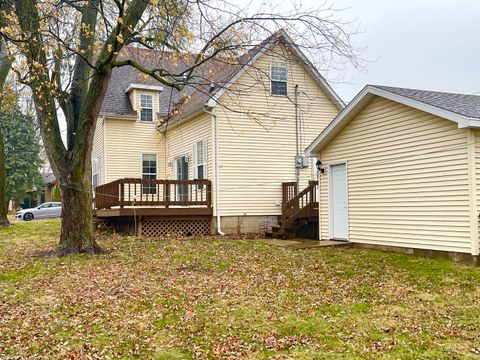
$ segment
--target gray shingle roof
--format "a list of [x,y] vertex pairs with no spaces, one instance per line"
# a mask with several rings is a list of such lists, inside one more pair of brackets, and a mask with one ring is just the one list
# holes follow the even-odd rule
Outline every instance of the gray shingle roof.
[[[160,109],[159,116],[165,119],[171,124],[182,118],[201,109],[211,97],[226,86],[266,45],[281,41],[293,45],[289,41],[288,36],[283,30],[279,30],[263,41],[239,57],[219,57],[205,61],[202,65],[196,68],[193,74],[192,83],[180,91],[164,86],[164,90],[159,94]],[[161,85],[155,80],[145,75],[134,68],[127,66],[113,69],[105,98],[101,110],[101,114],[136,115],[125,91],[131,84]],[[162,68],[174,73],[180,73],[193,64],[195,54],[179,54],[168,52],[155,51],[131,47],[126,47],[119,56],[119,60],[132,58],[147,68]],[[343,103],[327,84],[327,92],[333,97],[333,101],[337,101],[339,107],[343,107]],[[212,82],[216,84],[214,90],[210,88]],[[312,66],[309,62],[306,66]]]
[[472,118],[480,118],[480,96],[475,95],[471,95],[441,92],[421,90],[402,88],[384,86],[370,85],[373,87],[377,88],[424,103],[445,110],[461,115]]
[[[159,95],[160,109],[159,115],[164,118],[168,116],[173,120],[203,106],[217,91],[225,86],[230,80],[261,48],[267,42],[272,40],[272,36],[243,55],[237,58],[220,58],[210,59],[195,69],[191,83],[181,91],[165,86]],[[133,67],[125,66],[113,69],[104,101],[101,108],[101,114],[135,115],[126,91],[130,84],[162,85],[157,81],[145,75]],[[148,68],[162,68],[178,74],[186,69],[194,62],[194,54],[180,54],[129,47],[124,50],[119,59],[131,58]],[[210,92],[210,85],[213,81],[216,85],[215,91]]]

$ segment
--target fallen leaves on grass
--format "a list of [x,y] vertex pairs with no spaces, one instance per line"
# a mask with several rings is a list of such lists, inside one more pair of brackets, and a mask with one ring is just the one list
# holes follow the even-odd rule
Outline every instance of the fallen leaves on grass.
[[200,239],[188,240],[145,241],[118,235],[100,235],[98,240],[107,251],[99,256],[82,255],[66,258],[40,258],[34,255],[55,245],[59,222],[51,221],[40,225],[28,224],[16,225],[0,235],[0,358],[8,359],[41,358],[67,359],[160,358],[172,359],[197,358],[258,358],[275,357],[322,358],[331,353],[340,353],[343,357],[446,358],[478,355],[480,306],[478,302],[480,270],[450,263],[355,249],[317,249],[294,251],[250,241]]

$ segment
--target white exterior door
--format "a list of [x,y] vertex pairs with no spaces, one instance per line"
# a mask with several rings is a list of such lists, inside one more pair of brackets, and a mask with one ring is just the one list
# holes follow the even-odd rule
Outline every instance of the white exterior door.
[[330,234],[332,239],[348,240],[348,211],[347,192],[346,165],[345,163],[330,165]]

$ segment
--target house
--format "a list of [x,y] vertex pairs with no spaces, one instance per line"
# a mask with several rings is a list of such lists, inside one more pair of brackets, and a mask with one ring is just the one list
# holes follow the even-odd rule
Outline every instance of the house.
[[[316,173],[311,160],[305,158],[302,150],[326,127],[344,106],[341,100],[303,53],[282,30],[238,57],[222,57],[208,60],[194,72],[192,83],[181,91],[165,87],[131,67],[123,67],[114,69],[96,127],[92,157],[93,185],[96,191],[96,216],[104,221],[122,222],[119,226],[135,226],[137,232],[160,236],[172,231],[190,234],[216,232],[223,234],[264,231],[277,225],[285,204],[296,191],[308,187],[312,194]],[[121,56],[133,58],[148,67],[166,67],[179,73],[191,65],[193,56],[128,47]],[[295,227],[309,221],[315,210],[312,205],[302,219]],[[294,218],[290,217],[289,223],[293,229]]]
[[478,231],[480,183],[480,97],[476,96],[378,86],[366,86],[320,134],[307,149],[306,153],[319,157],[319,209],[320,239],[336,239],[348,241],[361,246],[392,249],[428,255],[432,254],[477,261],[479,252],[479,235]]

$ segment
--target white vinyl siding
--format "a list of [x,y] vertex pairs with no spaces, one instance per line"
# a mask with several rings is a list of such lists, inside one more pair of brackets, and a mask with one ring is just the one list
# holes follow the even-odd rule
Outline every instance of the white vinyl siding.
[[158,132],[154,123],[131,120],[109,119],[106,120],[106,153],[107,173],[105,178],[105,182],[109,182],[123,178],[139,178],[141,175],[141,169],[142,153],[153,153],[157,154],[157,166],[158,178],[165,178],[165,142],[162,134]]
[[92,188],[94,189],[98,186],[100,185],[100,163],[98,157],[93,157],[92,160]]
[[[104,183],[105,176],[104,171],[104,161],[105,157],[104,156],[104,122],[103,118],[99,117],[96,122],[93,142],[92,155],[92,159],[97,158],[99,163],[98,168],[99,168],[98,175],[98,181],[97,185],[100,185]],[[93,178],[92,181],[93,184]]]
[[[320,152],[320,160],[327,169],[330,162],[348,161],[348,194],[349,240],[359,243],[462,252],[470,253],[471,248],[467,144],[467,130],[458,128],[456,123],[382,98],[376,97]],[[328,189],[328,173],[320,177],[321,238],[326,240],[329,236]]]
[[[295,127],[295,106],[291,100],[282,96],[270,96],[270,81],[268,74],[270,67],[284,50],[289,72],[288,82],[291,89],[294,84],[299,84],[299,114],[302,124],[302,149],[307,147],[338,113],[338,109],[322,90],[298,60],[292,58],[284,47],[277,46],[273,50],[262,55],[254,64],[253,68],[246,71],[232,87],[231,91],[225,93],[220,100],[224,106],[218,106],[216,110],[219,130],[220,181],[222,216],[265,215],[281,215],[282,182],[295,181],[295,158],[296,150]],[[305,188],[312,177],[312,169],[306,168],[301,170],[301,188]]]
[[[199,141],[205,141],[205,145],[212,144],[206,147],[205,160],[206,164],[206,175],[209,176],[213,171],[213,157],[212,150],[213,146],[211,126],[211,115],[203,114],[167,131],[166,138],[167,178],[174,179],[174,163],[176,158],[180,156],[187,156],[190,160],[190,164],[194,164],[195,159],[194,150],[194,145]],[[194,166],[189,166],[189,179],[195,178],[195,173]]]

